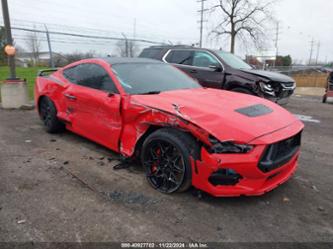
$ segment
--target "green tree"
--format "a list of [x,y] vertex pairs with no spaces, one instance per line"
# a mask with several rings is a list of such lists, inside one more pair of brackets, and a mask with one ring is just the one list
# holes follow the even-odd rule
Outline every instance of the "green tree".
[[283,63],[283,66],[291,66],[292,62],[292,59],[290,55],[286,55],[288,56],[284,56],[282,59]]
[[277,59],[276,65],[279,66],[291,66],[292,64],[292,59],[290,55],[286,55],[288,56],[278,56]]

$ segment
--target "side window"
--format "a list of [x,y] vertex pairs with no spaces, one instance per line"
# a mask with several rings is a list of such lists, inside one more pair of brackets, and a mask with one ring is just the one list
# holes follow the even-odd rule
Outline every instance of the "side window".
[[193,51],[189,50],[171,50],[168,55],[165,59],[168,63],[180,64],[185,65],[191,65],[192,61],[193,53]]
[[193,62],[193,66],[200,67],[205,67],[207,68],[212,65],[216,65],[220,63],[210,54],[206,52],[202,51],[196,51],[194,55]]
[[64,76],[70,81],[75,84],[91,88],[105,91],[110,92],[118,93],[118,92],[113,81],[105,69],[101,66],[96,64],[90,63],[85,63],[72,68],[70,68],[64,71]]
[[63,74],[66,79],[75,84],[77,83],[77,66],[69,68],[65,70],[64,70]]
[[160,55],[162,51],[162,49],[158,48],[154,49],[156,48],[147,48],[149,49],[144,49],[140,55],[139,57],[148,58],[160,58]]

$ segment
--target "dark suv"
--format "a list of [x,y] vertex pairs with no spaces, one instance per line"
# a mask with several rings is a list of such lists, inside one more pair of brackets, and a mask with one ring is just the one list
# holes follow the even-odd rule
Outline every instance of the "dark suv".
[[260,70],[256,70],[239,58],[232,54],[223,51],[197,48],[185,46],[153,46],[143,50],[139,56],[140,57],[155,59],[164,61],[164,62],[173,64],[180,69],[199,81],[204,87],[208,87],[228,90],[255,95],[266,98],[278,103],[283,104],[287,103],[289,98],[293,93],[296,87],[295,81],[290,77],[277,73]]

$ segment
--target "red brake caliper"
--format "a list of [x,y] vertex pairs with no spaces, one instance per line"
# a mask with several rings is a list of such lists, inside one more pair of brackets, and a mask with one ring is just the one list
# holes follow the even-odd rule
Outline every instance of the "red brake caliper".
[[[159,161],[155,162],[154,162],[151,167],[152,174],[153,173],[155,173],[157,171],[158,167],[157,166],[159,162]],[[161,154],[161,150],[159,148],[156,150],[156,154],[159,156]]]

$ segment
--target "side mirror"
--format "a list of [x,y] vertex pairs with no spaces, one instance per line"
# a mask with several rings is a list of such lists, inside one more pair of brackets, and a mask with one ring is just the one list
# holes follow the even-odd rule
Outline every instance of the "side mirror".
[[216,72],[222,72],[222,67],[218,64],[213,64],[208,67]]

